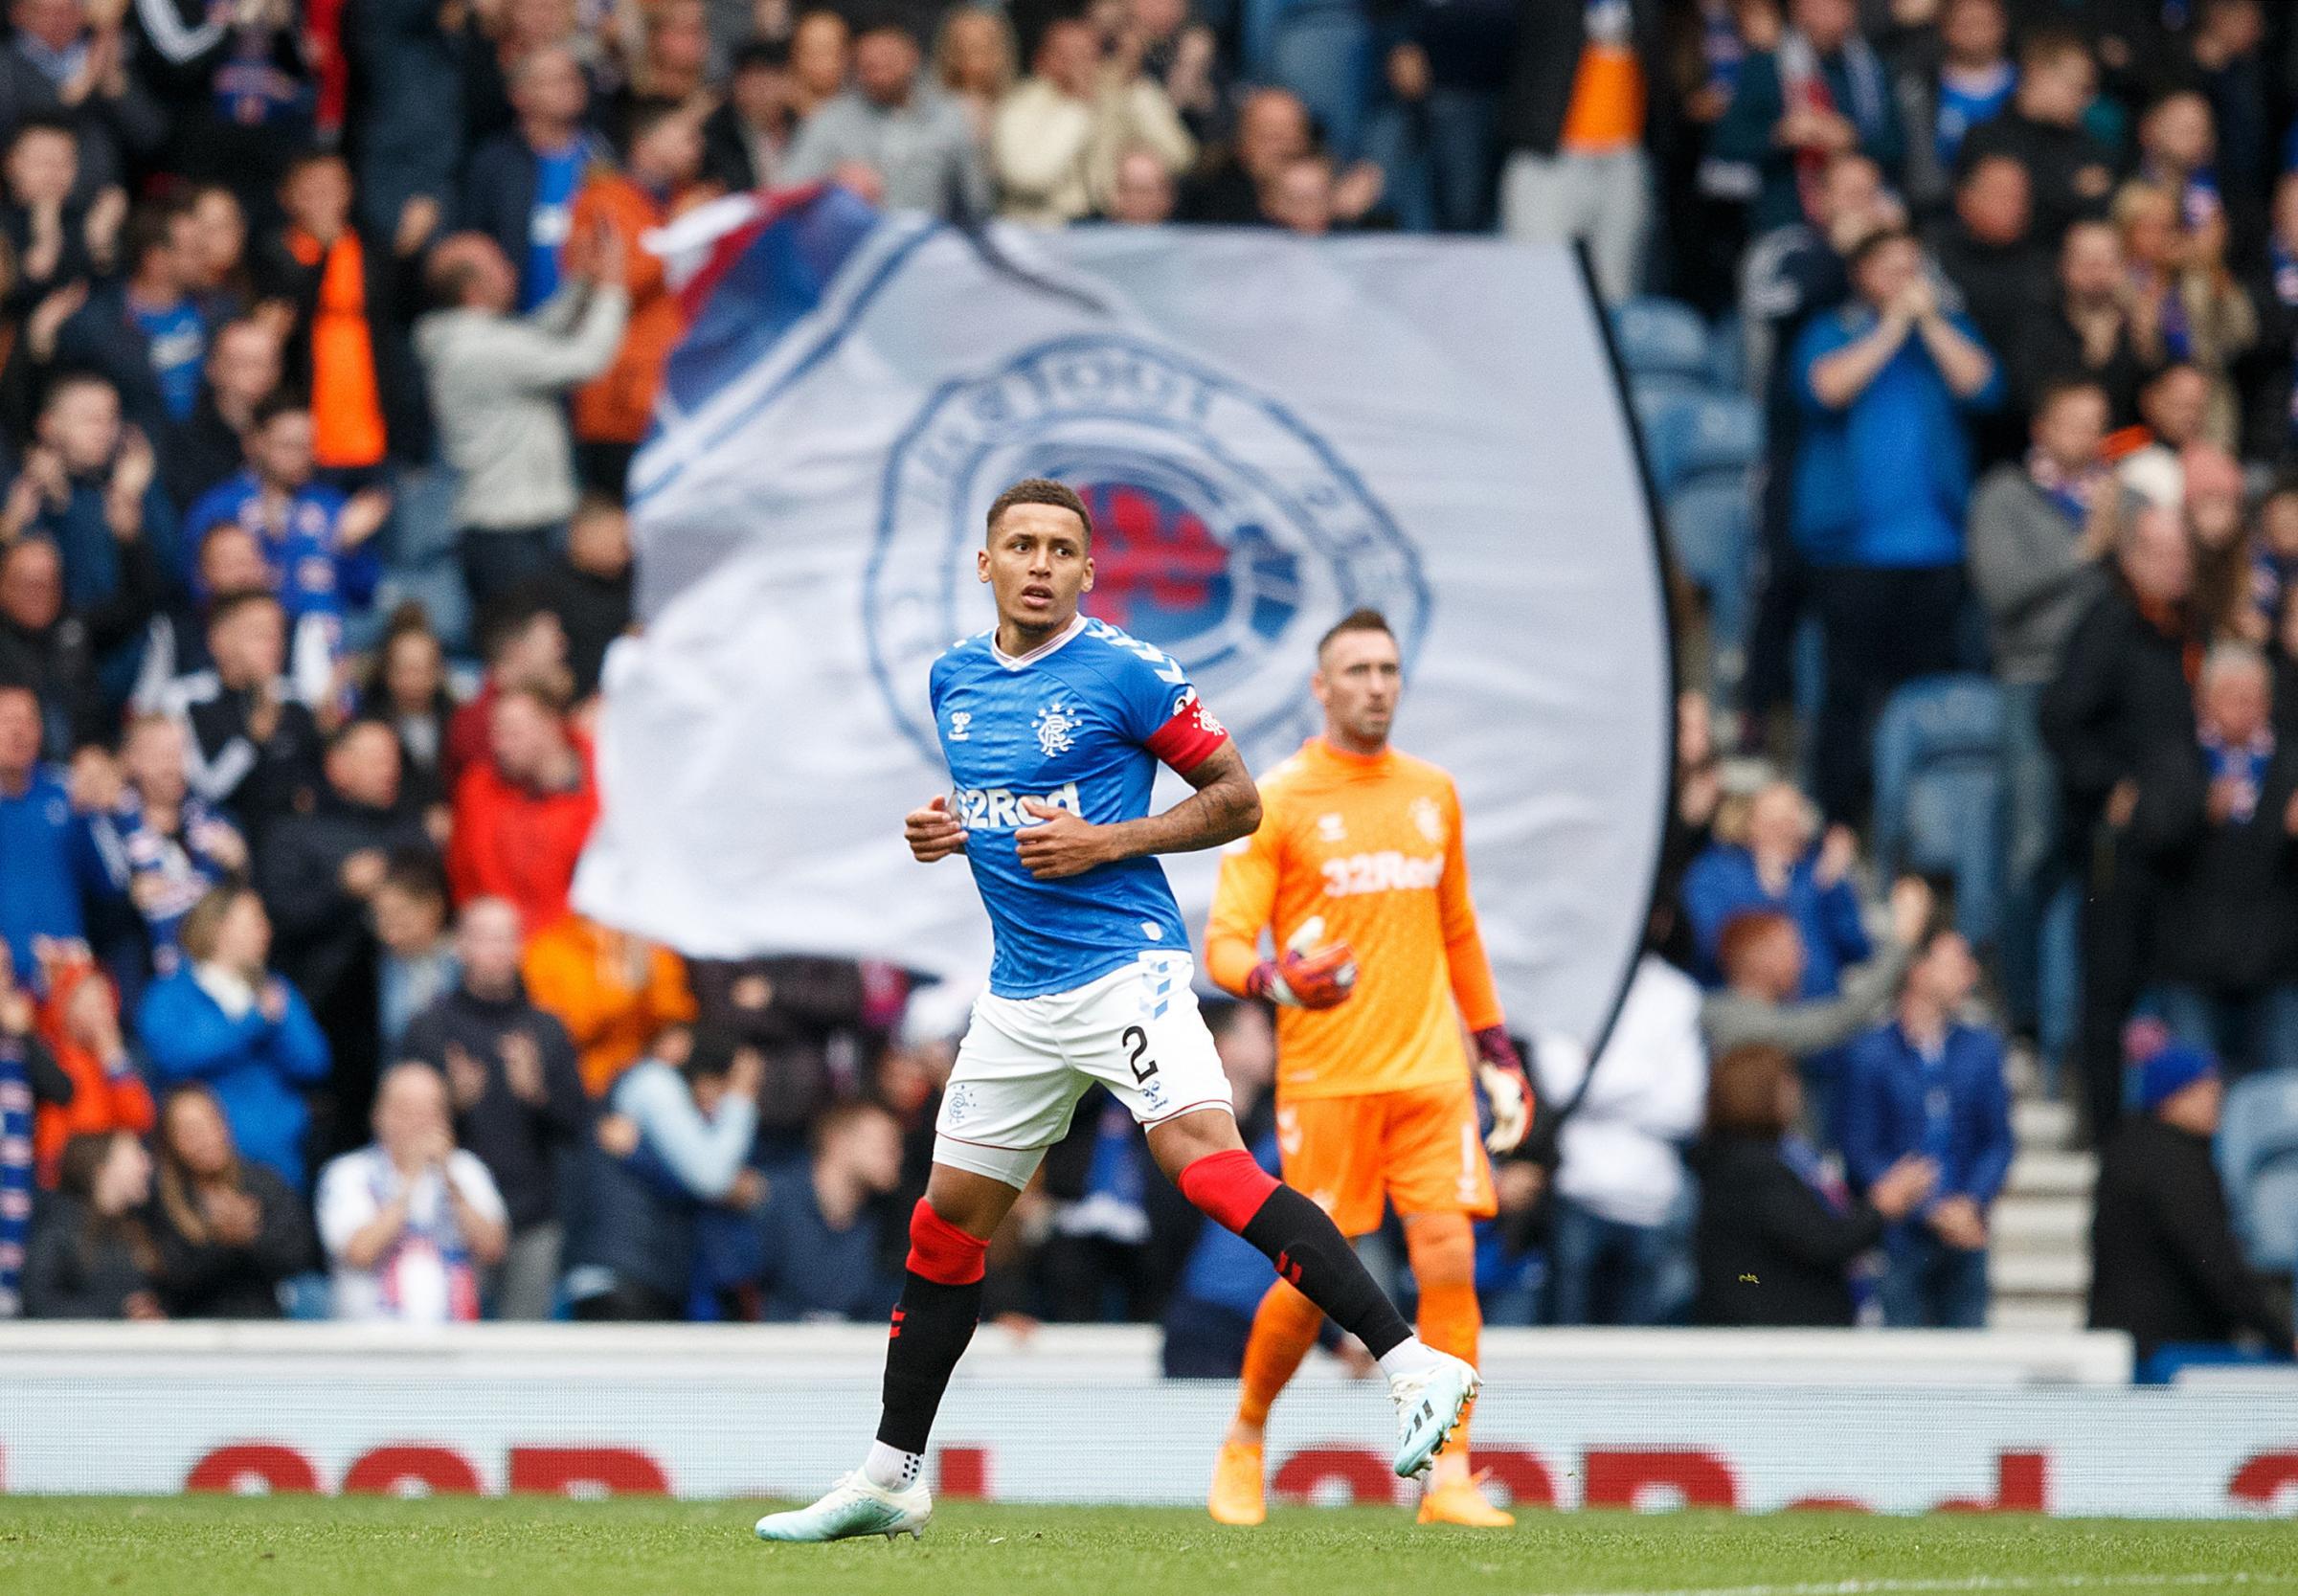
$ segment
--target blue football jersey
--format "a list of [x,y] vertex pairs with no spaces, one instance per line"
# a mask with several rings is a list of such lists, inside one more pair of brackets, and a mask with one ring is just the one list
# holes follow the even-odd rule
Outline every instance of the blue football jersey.
[[1033,820],[1020,807],[1025,798],[1107,824],[1146,816],[1160,760],[1186,773],[1220,746],[1227,735],[1204,709],[1180,665],[1164,653],[1104,622],[1081,617],[1061,637],[1021,660],[1003,655],[989,631],[958,642],[938,658],[930,675],[930,697],[941,744],[955,783],[951,806],[967,831],[966,855],[994,931],[991,992],[1019,1000],[1075,989],[1131,963],[1149,949],[1187,950],[1187,933],[1161,867],[1153,856],[1118,861],[1063,880],[1036,880],[1019,859],[1015,833]]

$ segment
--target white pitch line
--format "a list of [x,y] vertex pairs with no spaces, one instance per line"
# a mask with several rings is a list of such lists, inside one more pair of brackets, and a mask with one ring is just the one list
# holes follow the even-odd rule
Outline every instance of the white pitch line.
[[1571,1596],[1924,1596],[1927,1593],[1990,1592],[2051,1592],[2137,1588],[2222,1588],[2244,1585],[2280,1586],[2298,1583],[2298,1576],[2257,1576],[2242,1572],[2212,1573],[2009,1576],[1973,1576],[1958,1578],[1881,1579],[1633,1591],[1585,1591]]

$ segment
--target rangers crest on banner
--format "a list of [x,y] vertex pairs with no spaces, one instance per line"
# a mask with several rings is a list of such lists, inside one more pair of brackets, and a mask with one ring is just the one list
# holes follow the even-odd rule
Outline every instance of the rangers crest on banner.
[[1077,488],[1093,514],[1094,583],[1083,610],[1170,654],[1221,709],[1247,748],[1273,746],[1298,732],[1311,644],[1337,618],[1363,604],[1386,610],[1409,663],[1429,621],[1431,600],[1416,550],[1353,470],[1288,408],[1233,378],[1135,335],[1085,334],[1040,343],[979,376],[947,384],[930,395],[890,453],[864,602],[872,667],[888,708],[922,753],[936,757],[935,731],[916,689],[934,657],[979,624],[976,563],[988,506],[1003,486],[1026,475],[1051,476]]

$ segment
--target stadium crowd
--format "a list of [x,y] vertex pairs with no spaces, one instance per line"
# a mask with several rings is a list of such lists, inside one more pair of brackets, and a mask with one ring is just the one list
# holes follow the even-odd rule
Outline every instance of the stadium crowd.
[[[2298,18],[2255,0],[1131,0],[803,10],[784,0],[11,0],[0,82],[0,1315],[879,1318],[891,1299],[950,1042],[905,1031],[906,973],[831,958],[692,961],[572,912],[568,888],[597,805],[588,733],[605,651],[633,616],[623,482],[685,312],[640,236],[712,194],[829,179],[887,207],[1056,225],[1393,228],[1580,239],[1609,301],[1681,301],[1761,420],[1739,555],[1682,589],[1689,654],[1674,829],[1652,943],[1597,1060],[1521,1015],[1547,1106],[1533,1155],[1507,1162],[1479,1275],[1497,1322],[1984,1323],[1990,1219],[2013,1156],[2006,1052],[2031,1044],[2063,1077],[2102,1155],[2092,1315],[2156,1344],[2290,1336],[2288,1306],[2246,1271],[2210,1145],[2227,1075],[2298,1069]],[[1015,1319],[1164,1318],[1175,1372],[1228,1372],[1269,1271],[1151,1179],[1138,1130],[1096,1094],[993,1252],[994,1310]],[[1934,893],[1884,843],[1909,800],[1904,696],[1949,675],[1985,689],[1988,861]],[[1250,1142],[1273,1158],[1273,1039],[1257,1006],[1214,1015]]]

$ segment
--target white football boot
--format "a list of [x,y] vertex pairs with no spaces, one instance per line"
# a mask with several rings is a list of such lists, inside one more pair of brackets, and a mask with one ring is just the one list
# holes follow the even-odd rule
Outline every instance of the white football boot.
[[1480,1380],[1472,1364],[1447,1354],[1435,1353],[1436,1364],[1393,1378],[1389,1391],[1397,1411],[1398,1442],[1393,1470],[1399,1477],[1412,1478],[1426,1472],[1479,1389]]
[[765,1516],[755,1524],[755,1534],[761,1540],[782,1542],[824,1542],[877,1534],[891,1540],[905,1533],[916,1539],[933,1517],[930,1493],[922,1481],[902,1490],[888,1490],[869,1481],[859,1470],[841,1478],[823,1496],[806,1508]]

